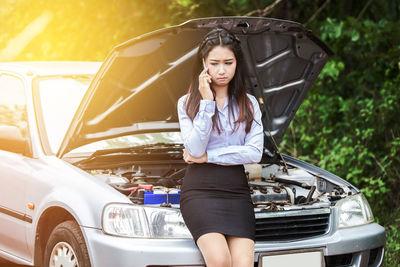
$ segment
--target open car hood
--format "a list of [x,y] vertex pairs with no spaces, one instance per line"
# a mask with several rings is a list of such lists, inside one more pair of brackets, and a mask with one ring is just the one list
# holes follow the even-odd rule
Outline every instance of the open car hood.
[[104,62],[84,97],[74,117],[58,152],[59,157],[73,149],[92,142],[137,132],[157,131],[161,129],[179,129],[176,105],[178,98],[187,92],[192,74],[192,69],[200,41],[206,33],[216,26],[222,26],[234,33],[240,40],[246,64],[247,74],[246,83],[248,92],[258,99],[263,115],[263,122],[266,135],[265,147],[273,155],[276,149],[270,136],[268,128],[278,145],[291,121],[308,91],[332,53],[329,47],[298,23],[276,19],[244,17],[223,17],[217,18],[194,19],[177,26],[166,28],[143,35],[128,41],[114,48]]

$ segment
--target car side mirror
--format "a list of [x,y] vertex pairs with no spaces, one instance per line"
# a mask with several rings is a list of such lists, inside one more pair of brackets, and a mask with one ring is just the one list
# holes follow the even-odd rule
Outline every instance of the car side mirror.
[[27,147],[27,142],[26,138],[24,138],[22,133],[20,129],[16,126],[8,125],[0,125],[0,150],[4,150],[16,153],[24,153]]

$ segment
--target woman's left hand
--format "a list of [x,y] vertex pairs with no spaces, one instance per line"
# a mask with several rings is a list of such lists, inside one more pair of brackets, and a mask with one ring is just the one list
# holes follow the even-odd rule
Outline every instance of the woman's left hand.
[[183,159],[184,159],[186,163],[190,164],[197,163],[203,163],[207,162],[207,152],[206,152],[200,157],[195,157],[190,154],[184,149],[183,150]]

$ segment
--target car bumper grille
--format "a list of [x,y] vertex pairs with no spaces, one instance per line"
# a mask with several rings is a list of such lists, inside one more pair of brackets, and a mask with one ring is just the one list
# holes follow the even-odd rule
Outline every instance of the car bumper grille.
[[322,208],[320,209],[290,211],[270,212],[256,212],[256,241],[282,241],[300,239],[308,238],[326,234],[329,230],[330,208]]

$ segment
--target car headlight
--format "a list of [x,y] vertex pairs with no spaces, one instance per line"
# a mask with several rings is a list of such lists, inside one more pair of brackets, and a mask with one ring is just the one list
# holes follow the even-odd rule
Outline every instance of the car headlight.
[[132,206],[134,205],[118,204],[111,204],[106,206],[103,212],[102,222],[103,226],[103,231],[108,234],[120,236],[131,237],[149,237],[149,232],[147,224],[146,216],[142,207]]
[[185,224],[181,213],[179,210],[154,208],[146,207],[145,210],[147,217],[151,233],[154,238],[192,238],[191,234]]
[[362,193],[350,196],[349,196],[337,202],[336,206],[339,212],[339,228],[343,228],[366,224],[373,222],[374,218],[370,207],[367,201]]
[[191,239],[192,237],[184,222],[180,211],[175,209],[165,208],[158,208],[137,206],[126,204],[110,204],[105,207],[102,220],[103,230],[106,233],[112,235],[128,237],[155,238],[187,238]]

